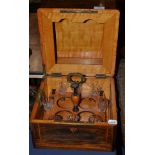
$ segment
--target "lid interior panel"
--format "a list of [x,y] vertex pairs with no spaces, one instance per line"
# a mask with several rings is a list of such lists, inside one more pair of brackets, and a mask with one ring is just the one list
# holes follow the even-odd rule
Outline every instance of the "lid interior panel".
[[67,74],[71,72],[79,72],[84,73],[89,76],[91,73],[91,76],[97,74],[107,74],[112,75],[114,74],[115,66],[116,53],[117,41],[118,30],[119,12],[116,10],[103,10],[96,13],[61,13],[60,9],[39,9],[38,13],[38,17],[40,34],[40,39],[42,50],[43,63],[45,64],[46,68],[45,68],[47,73],[58,72],[62,72],[62,74]]
[[[103,29],[104,24],[98,24],[94,21],[92,20],[88,20],[84,23],[74,23],[70,22],[67,20],[63,20],[63,21],[55,23],[56,41],[57,62],[58,63],[66,63],[79,64],[102,64],[102,60],[103,58],[101,46],[103,38]],[[76,60],[81,59],[78,61]]]

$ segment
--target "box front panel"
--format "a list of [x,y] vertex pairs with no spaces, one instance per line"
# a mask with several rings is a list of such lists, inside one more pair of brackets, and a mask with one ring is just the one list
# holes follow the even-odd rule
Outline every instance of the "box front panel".
[[102,127],[95,127],[77,126],[67,125],[69,126],[59,125],[55,126],[48,124],[34,124],[33,127],[33,137],[35,144],[36,147],[58,148],[77,149],[83,149],[102,150],[108,151],[112,150],[113,138],[113,131],[114,131],[113,127],[108,126]]

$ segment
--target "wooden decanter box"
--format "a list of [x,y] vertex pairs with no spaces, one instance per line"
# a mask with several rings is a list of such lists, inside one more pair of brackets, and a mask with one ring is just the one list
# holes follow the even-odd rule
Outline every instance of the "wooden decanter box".
[[40,8],[37,13],[38,17],[42,58],[45,71],[45,76],[41,83],[40,89],[32,110],[30,121],[34,146],[38,148],[58,148],[69,149],[88,150],[113,151],[115,144],[115,136],[117,124],[116,99],[115,94],[115,86],[114,79],[117,43],[119,20],[119,12],[115,10],[76,9],[45,9]]

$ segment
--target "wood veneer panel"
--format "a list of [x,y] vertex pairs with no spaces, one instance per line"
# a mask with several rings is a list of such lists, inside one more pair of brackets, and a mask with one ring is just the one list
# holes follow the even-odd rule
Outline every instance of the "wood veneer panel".
[[[95,13],[88,13],[95,10],[90,9],[82,10],[85,13],[76,12],[76,9],[71,9],[71,13],[63,13],[58,9],[38,9],[38,16],[40,35],[40,39],[43,58],[43,62],[46,67],[46,71],[48,73],[61,71],[64,74],[68,74],[74,70],[83,73],[83,72],[87,75],[99,73],[108,74],[112,76],[114,75],[116,54],[117,37],[118,31],[119,12],[116,10],[100,10]],[[67,63],[58,58],[80,58],[91,59],[89,58],[97,59],[99,58],[103,60],[100,65],[94,65],[94,62],[89,61],[90,65],[82,65],[83,61],[79,64],[67,66],[68,61]],[[58,62],[62,64],[57,64],[57,59],[59,60]],[[69,11],[69,9],[62,9],[65,10]],[[62,61],[64,64],[63,66]]]

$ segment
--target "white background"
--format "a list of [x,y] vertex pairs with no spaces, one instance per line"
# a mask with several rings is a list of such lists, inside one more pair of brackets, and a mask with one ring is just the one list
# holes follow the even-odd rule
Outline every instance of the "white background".
[[[125,91],[126,97],[126,139],[126,155],[148,155],[155,154],[155,142],[154,144],[155,136],[155,10],[155,4],[153,0],[135,0],[126,1],[126,48],[126,68],[126,87]],[[0,71],[1,73],[0,86],[0,154],[24,155],[29,154],[29,1],[25,0],[7,0],[0,3]]]

